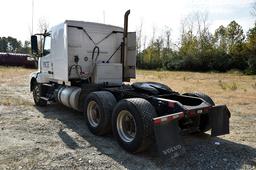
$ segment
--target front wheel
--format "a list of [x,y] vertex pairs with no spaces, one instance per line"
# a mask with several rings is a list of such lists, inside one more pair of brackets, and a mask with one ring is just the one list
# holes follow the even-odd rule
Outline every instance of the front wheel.
[[34,86],[33,91],[33,96],[34,102],[36,106],[45,106],[47,105],[47,101],[42,99],[41,96],[42,98],[42,92],[43,94],[42,90],[42,86],[40,84],[36,83]]
[[153,130],[153,118],[156,117],[156,112],[154,108],[147,100],[140,98],[133,98],[129,99],[124,99],[119,102],[114,109],[112,119],[112,127],[113,133],[116,138],[118,142],[126,151],[134,153],[143,151],[147,149],[152,144],[154,135]]

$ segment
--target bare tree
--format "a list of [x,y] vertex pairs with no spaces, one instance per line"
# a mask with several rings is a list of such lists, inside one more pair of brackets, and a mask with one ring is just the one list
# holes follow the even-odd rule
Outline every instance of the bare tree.
[[251,14],[252,16],[256,17],[256,0],[253,4]]
[[181,23],[182,33],[190,32],[192,34],[196,33],[195,35],[199,36],[200,37],[202,33],[207,32],[209,27],[208,18],[208,13],[206,12],[196,12],[189,14]]
[[182,30],[180,43],[180,51],[187,55],[193,52],[206,52],[206,49],[210,49],[212,46],[213,39],[212,35],[209,30],[208,14],[205,12],[195,12],[197,13],[192,13],[187,16],[183,21],[181,26]]
[[211,43],[211,35],[209,30],[208,13],[206,12],[196,12],[194,16],[197,23],[197,38],[199,47],[201,50],[206,48],[209,44],[210,41]]
[[152,29],[152,35],[151,42],[149,43],[153,44],[155,40],[156,30],[156,26],[154,25]]
[[179,45],[180,47],[184,46],[187,42],[191,42],[194,36],[193,30],[194,32],[194,27],[195,23],[193,18],[191,14],[189,15],[181,21],[181,34],[180,45]]
[[144,36],[143,41],[143,49],[146,49],[147,41],[147,36]]
[[166,27],[164,36],[165,38],[166,43],[166,47],[168,51],[170,50],[171,42],[171,28],[167,27]]
[[[40,18],[38,24],[38,31],[39,33],[43,33],[49,29],[49,22],[44,18]],[[39,39],[39,52],[42,52],[43,48],[42,45],[43,47],[43,36],[40,36]]]
[[190,15],[192,14],[189,15],[181,21],[181,30],[182,34],[186,33],[187,32],[191,32],[189,33],[193,34],[195,22],[194,17],[194,15]]
[[207,21],[208,21],[208,13],[202,12],[196,12],[193,17],[193,18],[196,22],[197,30],[196,29],[197,33],[197,34],[199,37],[204,36],[201,34],[205,34],[208,31],[209,25]]
[[46,30],[48,30],[49,26],[49,22],[44,18],[40,18],[38,24],[38,30],[41,34],[42,33]]
[[136,35],[137,41],[137,45],[136,43],[138,52],[139,54],[141,52],[142,44],[142,33],[143,21],[141,21],[139,28],[136,32],[137,32],[137,37]]

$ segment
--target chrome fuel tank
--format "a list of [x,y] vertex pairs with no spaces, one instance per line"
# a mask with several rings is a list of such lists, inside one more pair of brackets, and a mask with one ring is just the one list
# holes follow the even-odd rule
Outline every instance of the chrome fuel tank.
[[76,110],[79,110],[78,106],[79,98],[81,92],[81,88],[77,87],[63,87],[59,89],[57,94],[58,102],[59,102],[68,107],[72,108]]

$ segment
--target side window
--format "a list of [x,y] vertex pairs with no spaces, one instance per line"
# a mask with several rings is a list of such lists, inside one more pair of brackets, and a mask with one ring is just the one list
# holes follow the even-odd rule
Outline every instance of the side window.
[[46,55],[50,53],[51,47],[51,36],[46,36],[48,37],[45,37],[44,51],[43,55],[45,56]]

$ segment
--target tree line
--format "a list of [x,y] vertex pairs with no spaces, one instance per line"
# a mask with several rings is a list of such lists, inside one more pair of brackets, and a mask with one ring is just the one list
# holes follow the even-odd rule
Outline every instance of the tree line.
[[177,44],[172,43],[171,38],[171,29],[167,28],[163,31],[163,35],[154,38],[155,34],[153,30],[153,36],[147,46],[142,47],[142,39],[141,28],[137,34],[137,47],[138,51],[137,58],[137,67],[143,69],[153,69],[176,70],[201,71],[217,71],[224,72],[233,69],[237,69],[249,74],[256,74],[256,24],[245,33],[240,25],[236,21],[232,21],[226,26],[220,25],[212,34],[209,30],[209,25],[207,21],[207,14],[196,13],[186,18],[182,23],[181,33],[179,43]]
[[14,38],[10,36],[6,37],[0,37],[0,52],[14,53],[18,53],[29,54],[30,52],[30,42],[28,41],[26,41],[23,43],[15,38]]

